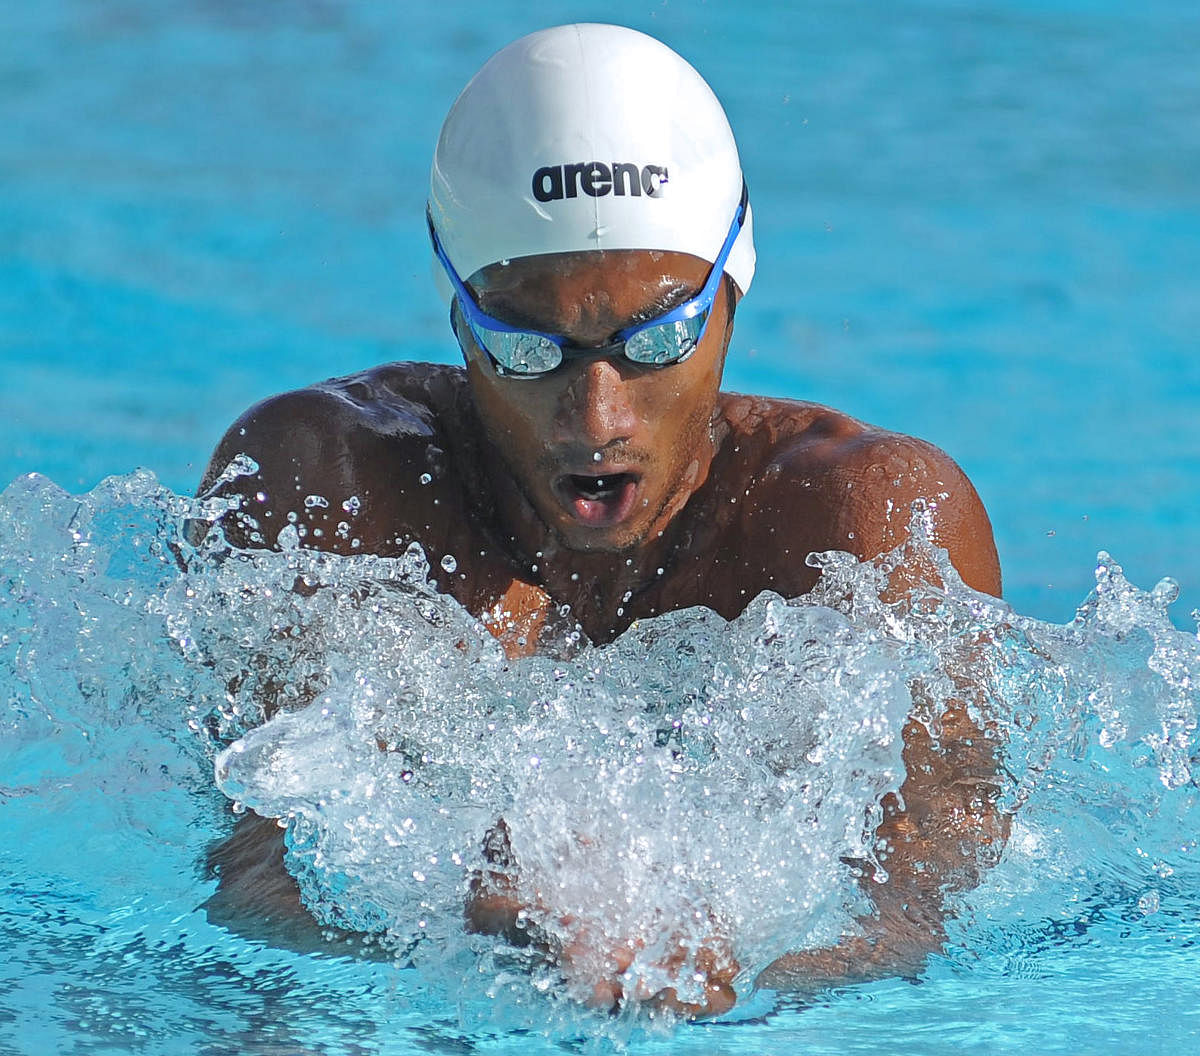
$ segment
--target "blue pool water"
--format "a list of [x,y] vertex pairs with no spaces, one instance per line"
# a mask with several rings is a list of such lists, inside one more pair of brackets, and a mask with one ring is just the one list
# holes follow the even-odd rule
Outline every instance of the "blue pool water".
[[[416,11],[395,3],[257,5],[221,0],[54,0],[4,9],[0,26],[0,487],[0,600],[0,1052],[317,1053],[501,1052],[593,1043],[650,1052],[1188,1052],[1200,1034],[1195,785],[1190,783],[1200,671],[1192,610],[1200,605],[1200,184],[1200,11],[1183,2],[1091,0],[719,2],[480,4]],[[186,579],[161,557],[214,442],[239,411],[266,394],[396,357],[453,362],[455,353],[431,279],[422,217],[428,161],[441,116],[468,75],[503,42],[545,23],[583,18],[615,19],[659,35],[696,64],[727,104],[754,199],[760,271],[740,313],[726,387],[813,399],[940,444],[966,468],[992,514],[1012,613],[980,612],[964,594],[948,599],[944,626],[909,630],[928,664],[983,629],[996,651],[992,707],[1014,732],[1013,786],[1026,818],[997,874],[966,902],[947,950],[914,985],[899,980],[846,989],[803,1009],[753,1002],[738,1022],[654,1032],[595,1020],[511,984],[446,931],[417,969],[281,952],[227,935],[195,909],[212,889],[197,866],[207,842],[229,829],[229,802],[213,783],[214,745],[187,725],[226,704],[222,679],[270,629],[268,591],[295,575],[286,563]],[[753,651],[771,620],[801,637],[835,612],[751,613],[730,632],[667,622],[663,640]],[[824,662],[894,670],[896,645],[864,605]],[[392,691],[385,665],[328,620],[317,638],[348,679],[329,690],[348,699],[365,679]],[[307,767],[320,743],[346,744],[340,763],[355,762],[353,724],[337,733],[302,725],[274,733]],[[795,933],[839,922],[763,896],[744,917]],[[759,716],[729,735],[754,738],[780,716],[772,696],[738,675],[734,694]],[[336,598],[359,582],[392,583],[396,569],[316,569]],[[617,712],[623,677],[644,659],[633,641],[602,657]],[[370,629],[406,638],[421,621],[406,601],[385,609]],[[1102,565],[1098,600],[1070,624],[1097,582],[1097,551],[1109,551],[1141,593]],[[415,908],[376,875],[369,893],[402,920]],[[251,770],[237,794],[278,802],[282,791]],[[594,693],[569,690],[560,705],[584,729]],[[687,809],[632,781],[646,815]],[[527,774],[496,794],[532,803],[542,787]],[[479,677],[465,668],[420,683],[427,694]],[[734,813],[742,840],[789,840]],[[673,677],[711,688],[717,670],[701,663]],[[1147,592],[1165,575],[1182,586],[1171,607]],[[284,810],[321,790],[292,788]],[[818,862],[793,878],[819,887]]]

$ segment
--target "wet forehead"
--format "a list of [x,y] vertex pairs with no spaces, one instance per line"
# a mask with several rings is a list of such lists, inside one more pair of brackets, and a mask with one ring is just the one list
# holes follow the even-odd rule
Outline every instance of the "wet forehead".
[[516,325],[565,334],[602,331],[606,334],[665,312],[698,292],[712,266],[707,262],[685,253],[639,250],[608,250],[532,256],[487,266],[469,280],[483,310]]

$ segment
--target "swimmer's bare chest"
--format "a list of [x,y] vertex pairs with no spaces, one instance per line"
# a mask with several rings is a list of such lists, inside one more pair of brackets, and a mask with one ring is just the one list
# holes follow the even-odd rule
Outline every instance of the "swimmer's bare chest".
[[803,559],[827,537],[828,509],[798,481],[785,481],[769,466],[776,451],[807,431],[822,407],[723,394],[715,420],[720,448],[707,481],[672,523],[673,543],[614,592],[613,585],[642,554],[614,555],[611,567],[564,553],[559,560],[583,571],[549,580],[533,555],[522,555],[494,517],[494,489],[517,485],[496,479],[484,466],[481,432],[462,370],[427,364],[397,363],[272,399],[253,409],[231,429],[209,468],[210,477],[235,453],[248,453],[262,466],[255,477],[233,485],[256,520],[262,545],[270,545],[280,527],[297,522],[305,546],[337,552],[398,556],[414,541],[424,549],[435,585],[481,619],[512,656],[530,652],[577,626],[591,642],[609,642],[636,620],[701,604],[731,619],[765,588],[791,597],[810,589],[817,576]]
[[[377,466],[375,494],[389,494],[387,504],[375,503],[372,544],[382,553],[402,543],[419,542],[429,559],[434,583],[476,615],[514,657],[550,646],[577,630],[595,644],[610,641],[639,619],[700,605],[733,619],[761,590],[771,589],[790,596],[810,590],[818,574],[805,564],[807,530],[817,518],[785,519],[754,485],[779,442],[801,432],[811,414],[809,406],[747,397],[723,397],[721,452],[704,487],[694,494],[671,527],[672,545],[652,560],[641,552],[613,555],[609,566],[593,557],[559,552],[558,565],[570,565],[570,576],[547,577],[537,555],[520,554],[492,514],[487,492],[498,485],[495,475],[484,472],[477,443],[479,430],[458,377],[423,376],[407,364],[376,373],[370,415],[377,442],[386,442],[387,405],[395,398],[407,414],[416,400],[437,428],[425,448],[394,449],[391,457],[361,452],[361,464]],[[412,477],[421,482],[414,495]]]

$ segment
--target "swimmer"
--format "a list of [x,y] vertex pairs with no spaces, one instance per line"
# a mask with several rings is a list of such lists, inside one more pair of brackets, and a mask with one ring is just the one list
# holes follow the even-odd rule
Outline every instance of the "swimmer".
[[[468,83],[446,118],[434,155],[427,216],[433,259],[465,366],[397,362],[268,399],[242,415],[219,444],[200,489],[245,499],[222,526],[234,545],[267,546],[292,522],[305,548],[396,556],[417,541],[436,572],[449,555],[458,567],[435,582],[487,625],[511,657],[529,654],[562,633],[560,606],[593,644],[609,643],[635,621],[699,604],[731,620],[762,590],[793,597],[811,591],[821,573],[804,560],[812,552],[840,550],[870,562],[906,541],[911,502],[929,499],[933,536],[968,586],[998,596],[1002,582],[989,519],[971,483],[948,456],[927,442],[872,427],[823,405],[720,391],[736,310],[754,276],[753,213],[732,131],[717,99],[695,70],[665,45],[632,29],[578,24],[534,33],[501,50]],[[996,763],[962,703],[948,702],[936,751],[923,725],[908,723],[902,793],[888,798],[878,840],[890,847],[886,885],[863,879],[876,904],[862,935],[834,949],[786,955],[759,975],[760,986],[797,990],[915,970],[942,939],[940,897],[977,882],[980,865],[1002,847],[1007,824],[994,808]],[[572,949],[547,950],[601,1007],[638,999],[691,1016],[716,1015],[731,1006],[736,965],[727,937],[716,933],[696,961],[706,977],[704,1002],[683,1003],[670,988],[655,994],[623,994],[620,974],[633,952],[621,936],[580,936]],[[230,921],[255,913],[284,925],[306,917],[296,886],[284,872],[277,824],[250,817],[213,857],[221,882],[209,914]],[[492,870],[475,877],[466,911],[467,927],[512,936],[520,913],[507,834],[517,819],[498,819],[484,840]],[[937,572],[902,566],[890,578],[896,596]],[[221,470],[240,453],[258,463],[255,474],[222,482]],[[337,530],[343,500],[359,502],[351,538]],[[297,496],[325,495],[330,505],[307,508]]]

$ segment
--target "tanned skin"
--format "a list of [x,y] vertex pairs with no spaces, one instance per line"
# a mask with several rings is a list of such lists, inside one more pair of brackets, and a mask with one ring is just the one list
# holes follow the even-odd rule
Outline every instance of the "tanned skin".
[[[200,490],[242,496],[243,510],[222,525],[234,544],[271,546],[293,513],[304,546],[342,553],[401,554],[413,540],[422,545],[441,589],[483,620],[511,657],[530,654],[560,629],[557,608],[565,603],[592,643],[606,644],[639,619],[700,604],[731,620],[764,589],[790,598],[811,591],[820,573],[804,560],[812,552],[841,549],[867,561],[891,551],[907,538],[911,502],[924,498],[931,506],[934,537],[969,587],[999,596],[1001,579],[991,526],[973,486],[948,456],[925,442],[877,429],[817,404],[720,392],[737,293],[727,277],[698,349],[679,364],[654,370],[608,355],[569,361],[545,378],[500,377],[460,325],[466,369],[400,362],[265,400],[238,420],[218,446]],[[782,958],[759,976],[760,985],[798,990],[915,969],[942,940],[940,904],[946,890],[977,883],[978,862],[999,853],[1007,823],[994,809],[996,763],[986,739],[954,701],[947,703],[937,752],[921,724],[907,725],[903,799],[889,798],[879,836],[891,844],[888,884],[865,882],[879,907],[863,939]],[[622,328],[682,302],[702,285],[710,265],[687,254],[607,251],[524,258],[482,270],[470,282],[484,310],[517,325],[568,335],[580,347],[602,347]],[[279,827],[252,817],[212,857],[222,882],[209,913],[242,926],[250,915],[285,929],[307,919],[296,888],[281,866]],[[737,966],[719,934],[702,956],[709,977],[704,1004],[682,1004],[671,991],[623,996],[619,977],[634,955],[625,942],[580,935],[579,945],[602,940],[610,972],[583,981],[601,1007],[631,996],[696,1016],[717,1014],[731,1006]],[[515,937],[518,910],[506,833],[520,819],[498,819],[486,843],[495,871],[476,877],[466,911],[468,928]],[[259,463],[258,473],[213,487],[222,468],[243,452]],[[349,538],[335,531],[349,497],[361,503]],[[891,585],[899,593],[932,572],[900,568]],[[569,947],[550,952],[569,973],[579,952]],[[305,509],[308,494],[324,495],[330,507]],[[444,554],[457,559],[453,575],[438,570]]]

